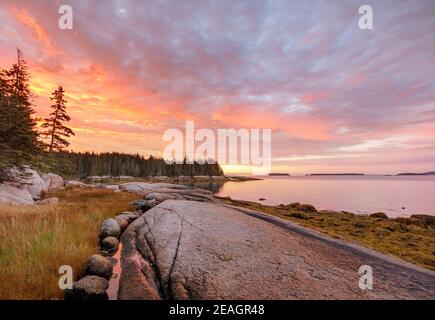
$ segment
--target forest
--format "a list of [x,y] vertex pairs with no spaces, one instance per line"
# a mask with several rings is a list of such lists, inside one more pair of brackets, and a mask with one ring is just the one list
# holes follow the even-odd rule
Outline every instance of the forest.
[[[52,94],[50,99],[53,103],[50,107],[52,111],[47,118],[39,119],[35,115],[33,100],[34,96],[30,89],[30,73],[26,62],[21,51],[17,48],[17,60],[9,69],[0,68],[0,183],[16,180],[21,168],[30,167],[43,172],[51,172],[63,175],[83,178],[96,175],[145,177],[154,176],[171,176],[222,175],[223,171],[218,164],[205,164],[193,163],[167,164],[163,159],[152,156],[146,158],[141,155],[127,154],[112,152],[98,154],[93,152],[77,153],[67,149],[70,144],[68,138],[76,133],[67,125],[71,120],[67,110],[66,91],[60,84]],[[41,126],[36,124],[40,119]]]
[[196,162],[192,165],[185,162],[181,163],[167,164],[164,159],[151,156],[147,158],[138,154],[134,155],[114,152],[100,154],[89,152],[79,153],[81,152],[62,151],[51,155],[58,167],[52,170],[65,175],[73,175],[82,178],[93,176],[110,176],[114,177],[125,176],[141,177],[162,176],[174,177],[181,176],[219,176],[224,174],[219,164],[200,164]]

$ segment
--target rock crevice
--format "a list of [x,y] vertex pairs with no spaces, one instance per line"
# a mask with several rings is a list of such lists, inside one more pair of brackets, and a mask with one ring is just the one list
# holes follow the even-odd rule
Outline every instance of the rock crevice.
[[[187,200],[182,195],[182,199],[168,199],[153,207],[127,228],[126,233],[135,225],[135,232],[130,232],[132,237],[145,240],[135,242],[130,250],[138,250],[143,258],[151,260],[150,267],[143,270],[149,283],[142,286],[147,287],[153,282],[158,284],[159,290],[158,299],[416,299],[435,298],[435,278],[433,272],[420,270],[416,267],[400,263],[380,254],[373,254],[355,246],[322,236],[286,221],[277,218],[267,219],[261,213],[249,212],[213,202],[203,202]],[[361,290],[358,286],[358,268],[365,264],[373,267],[376,285],[373,290]],[[120,299],[128,298],[127,292],[138,289],[125,284]],[[139,299],[149,299],[151,295],[142,295]],[[128,273],[131,278],[140,278],[134,273]]]

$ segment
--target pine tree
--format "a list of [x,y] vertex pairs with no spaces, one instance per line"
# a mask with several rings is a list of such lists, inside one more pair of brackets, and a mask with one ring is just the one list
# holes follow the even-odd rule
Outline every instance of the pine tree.
[[10,173],[10,168],[19,168],[26,164],[31,164],[34,160],[40,150],[40,146],[38,142],[38,133],[35,128],[36,122],[32,116],[34,112],[31,100],[31,95],[29,87],[29,76],[26,63],[23,58],[21,51],[17,48],[17,61],[9,70],[0,70],[0,181],[9,180],[13,179]]
[[69,146],[69,142],[63,138],[65,137],[69,137],[75,133],[68,127],[64,125],[65,122],[69,122],[71,120],[70,116],[66,113],[66,104],[67,102],[64,98],[65,92],[62,86],[58,86],[58,87],[52,94],[50,98],[54,103],[51,107],[54,111],[51,113],[49,118],[44,119],[44,123],[41,126],[47,130],[41,134],[47,139],[46,149],[47,147],[48,152],[56,151],[60,151]]

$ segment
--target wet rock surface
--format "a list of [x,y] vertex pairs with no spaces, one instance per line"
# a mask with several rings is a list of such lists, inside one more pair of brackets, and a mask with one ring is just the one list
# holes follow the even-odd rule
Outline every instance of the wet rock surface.
[[[220,204],[206,192],[190,188],[174,188],[170,186],[149,187],[140,185],[140,193],[156,201],[164,199],[159,196],[149,195],[155,193],[171,194],[171,199],[165,200],[145,213],[130,224],[121,237],[123,248],[121,260],[122,270],[118,295],[120,299],[417,299],[435,299],[435,273],[356,245],[329,238],[285,220],[250,210]],[[361,265],[369,265],[373,268],[374,290],[361,290],[358,285],[359,277],[358,271]]]

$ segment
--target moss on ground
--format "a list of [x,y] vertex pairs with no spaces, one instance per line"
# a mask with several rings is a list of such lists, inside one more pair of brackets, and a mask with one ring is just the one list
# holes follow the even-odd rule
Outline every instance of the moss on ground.
[[233,200],[228,198],[222,198],[227,203],[266,213],[295,222],[303,226],[314,229],[332,237],[358,243],[362,245],[384,253],[396,256],[402,259],[435,271],[435,217],[424,215],[414,215],[408,218],[388,218],[385,214],[377,213],[373,216],[365,215],[357,215],[349,212],[323,211],[317,211],[313,206],[304,204],[294,203],[286,205],[270,206],[248,201]]

